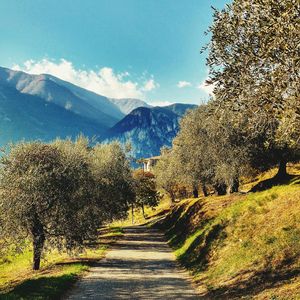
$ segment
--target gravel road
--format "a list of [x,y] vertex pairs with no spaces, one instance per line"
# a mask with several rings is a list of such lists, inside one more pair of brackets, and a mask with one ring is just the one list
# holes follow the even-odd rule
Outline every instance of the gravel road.
[[155,299],[199,299],[189,280],[188,275],[178,267],[173,254],[164,239],[163,235],[157,231],[143,226],[137,226],[125,228],[125,236],[115,244],[108,252],[105,259],[101,260],[98,264],[92,267],[87,275],[77,283],[69,295],[67,299],[144,299],[148,300]]

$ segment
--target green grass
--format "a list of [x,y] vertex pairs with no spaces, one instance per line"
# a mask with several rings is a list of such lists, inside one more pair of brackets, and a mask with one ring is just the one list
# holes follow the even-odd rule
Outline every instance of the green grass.
[[86,248],[84,252],[71,256],[64,252],[61,253],[55,250],[45,253],[41,262],[41,270],[37,272],[33,272],[31,268],[32,266],[32,251],[29,246],[24,252],[20,254],[14,255],[12,253],[3,258],[2,259],[2,263],[0,263],[0,291],[9,289],[13,286],[18,284],[24,280],[36,275],[49,269],[52,270],[52,268],[58,264],[65,263],[76,263],[80,262],[87,263],[90,261],[99,259],[103,256],[107,246],[102,244],[95,247]]
[[164,229],[171,245],[174,249],[176,256],[183,265],[190,270],[199,286],[200,292],[206,297],[221,299],[225,295],[231,300],[246,295],[258,299],[269,299],[274,296],[284,299],[295,299],[294,295],[300,295],[300,280],[296,279],[300,272],[300,189],[298,177],[287,185],[277,186],[265,191],[243,195],[235,195],[218,197],[214,196],[198,200],[188,200],[176,206],[168,216],[161,222],[156,225]]
[[12,291],[0,294],[0,299],[29,299],[59,299],[76,281],[81,274],[88,269],[87,265],[80,263],[72,263],[68,264],[54,267],[46,272],[36,275],[29,279],[24,280],[21,284],[17,285]]
[[135,207],[134,210],[134,222],[132,225],[132,214],[130,209],[129,211],[128,216],[125,220],[116,221],[111,224],[110,223],[111,228],[115,227],[116,228],[120,228],[128,226],[136,225],[140,225],[152,222],[152,221],[158,217],[170,208],[170,200],[169,198],[165,196],[160,202],[158,206],[154,208],[146,206],[145,207],[145,219],[142,213],[142,209],[139,207]]
[[4,257],[0,257],[0,299],[59,299],[89,267],[91,263],[95,262],[102,258],[109,245],[117,238],[123,234],[123,229],[120,227],[108,227],[99,238],[99,242],[95,245],[90,245],[86,247],[82,253],[78,254],[70,255],[64,252],[59,252],[56,250],[49,251],[44,254],[41,263],[41,269],[38,271],[32,271],[32,251],[30,245],[21,254],[7,253]]
[[110,227],[109,228],[109,232],[104,235],[106,237],[118,237],[123,235],[124,233],[124,229],[122,227],[118,226],[112,226]]
[[[244,191],[250,191],[253,187],[262,182],[267,181],[273,178],[274,178],[277,173],[277,168],[273,168],[269,170],[262,173],[258,174],[257,175],[254,179],[250,177],[251,178],[242,178],[242,185],[241,189]],[[299,175],[300,173],[300,163],[289,163],[287,166],[287,170],[288,174],[298,176],[294,179],[299,183],[300,179]]]
[[224,239],[226,243],[219,249],[216,255],[212,254],[211,259],[215,263],[207,273],[209,280],[213,283],[217,285],[220,280],[228,280],[243,273],[245,278],[245,269],[251,276],[251,273],[266,272],[274,272],[288,264],[295,264],[295,267],[300,265],[300,199],[300,191],[299,186],[284,186],[280,187],[275,187],[268,191],[256,194],[251,194],[243,201],[237,202],[223,211],[216,219],[214,224],[224,224]]

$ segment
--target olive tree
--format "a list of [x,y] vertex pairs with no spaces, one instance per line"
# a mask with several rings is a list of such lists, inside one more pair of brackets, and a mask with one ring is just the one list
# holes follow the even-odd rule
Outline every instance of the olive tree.
[[84,240],[96,236],[97,222],[91,222],[89,218],[91,210],[89,205],[87,205],[90,194],[91,173],[85,156],[75,143],[70,151],[65,151],[52,144],[43,144],[39,142],[32,143],[23,143],[16,145],[11,145],[8,153],[1,157],[0,182],[1,195],[0,200],[1,236],[13,239],[18,243],[25,239],[31,239],[33,247],[33,269],[37,270],[40,266],[41,255],[46,241],[59,248],[65,247],[70,250],[83,245]]
[[99,226],[114,219],[121,218],[127,215],[128,205],[134,197],[134,189],[128,161],[120,145],[115,143],[90,147],[87,139],[80,137],[74,143],[70,140],[58,140],[50,144],[45,144],[38,142],[11,145],[6,154],[1,157],[0,180],[0,237],[1,245],[14,243],[17,245],[30,240],[33,246],[33,270],[39,269],[42,254],[45,246],[71,251],[77,249],[82,249],[86,241],[96,240]]
[[253,161],[258,168],[262,166],[269,167],[276,163],[280,164],[278,176],[286,176],[286,161],[294,160],[299,158],[300,92],[299,36],[300,28],[300,6],[298,0],[235,0],[220,11],[214,10],[214,23],[209,30],[211,34],[211,41],[208,47],[209,52],[208,63],[210,70],[210,78],[207,82],[215,85],[214,94],[222,109],[227,108],[235,113],[235,122],[244,123],[248,133],[248,138],[252,145],[252,153]]
[[144,218],[145,218],[144,206],[146,205],[147,206],[154,207],[158,205],[160,198],[159,194],[156,188],[156,184],[154,175],[150,172],[146,172],[140,169],[133,171],[133,175],[135,186],[135,204],[141,207]]
[[173,143],[173,154],[178,160],[181,165],[179,172],[184,183],[190,183],[195,187],[201,183],[204,195],[207,195],[206,184],[212,185],[219,194],[234,192],[238,191],[239,179],[240,175],[244,170],[249,159],[248,152],[248,144],[246,143],[242,129],[236,126],[232,120],[231,113],[222,111],[222,113],[217,112],[215,100],[209,103],[201,106],[188,114],[182,119],[179,133]]
[[213,163],[210,151],[208,147],[208,141],[207,130],[205,124],[208,117],[206,110],[207,110],[207,105],[203,105],[196,109],[189,111],[182,119],[180,123],[180,130],[173,142],[172,160],[177,162],[177,177],[182,184],[192,187],[194,197],[198,197],[198,188],[200,184],[202,186],[203,194],[207,197],[207,184],[210,183],[213,175]]
[[129,161],[126,157],[126,155],[119,142],[114,142],[109,144],[99,144],[94,147],[92,151],[92,160],[93,158],[92,170],[93,176],[96,181],[97,197],[97,201],[101,201],[100,208],[101,213],[105,214],[105,218],[111,221],[115,219],[125,218],[127,215],[129,206],[134,200],[135,195],[134,190],[134,184]]
[[179,183],[178,172],[179,167],[178,162],[174,157],[171,149],[161,149],[161,156],[159,160],[153,170],[156,180],[157,186],[167,192],[169,194],[172,204],[175,200],[176,196],[176,191]]

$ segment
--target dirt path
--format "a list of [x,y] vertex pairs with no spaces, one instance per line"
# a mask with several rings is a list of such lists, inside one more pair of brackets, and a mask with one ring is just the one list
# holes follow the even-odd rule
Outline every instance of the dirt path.
[[173,255],[162,234],[154,230],[139,226],[125,228],[125,235],[107,254],[105,259],[91,269],[87,276],[77,283],[67,299],[144,299],[148,300],[153,299],[199,299],[194,289],[188,280],[187,274],[182,270],[178,268]]

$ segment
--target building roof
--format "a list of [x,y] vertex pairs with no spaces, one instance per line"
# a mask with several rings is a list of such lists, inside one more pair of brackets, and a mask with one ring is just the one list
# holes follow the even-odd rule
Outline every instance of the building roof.
[[155,156],[151,157],[142,159],[146,161],[153,160],[158,160],[162,157],[160,156]]

